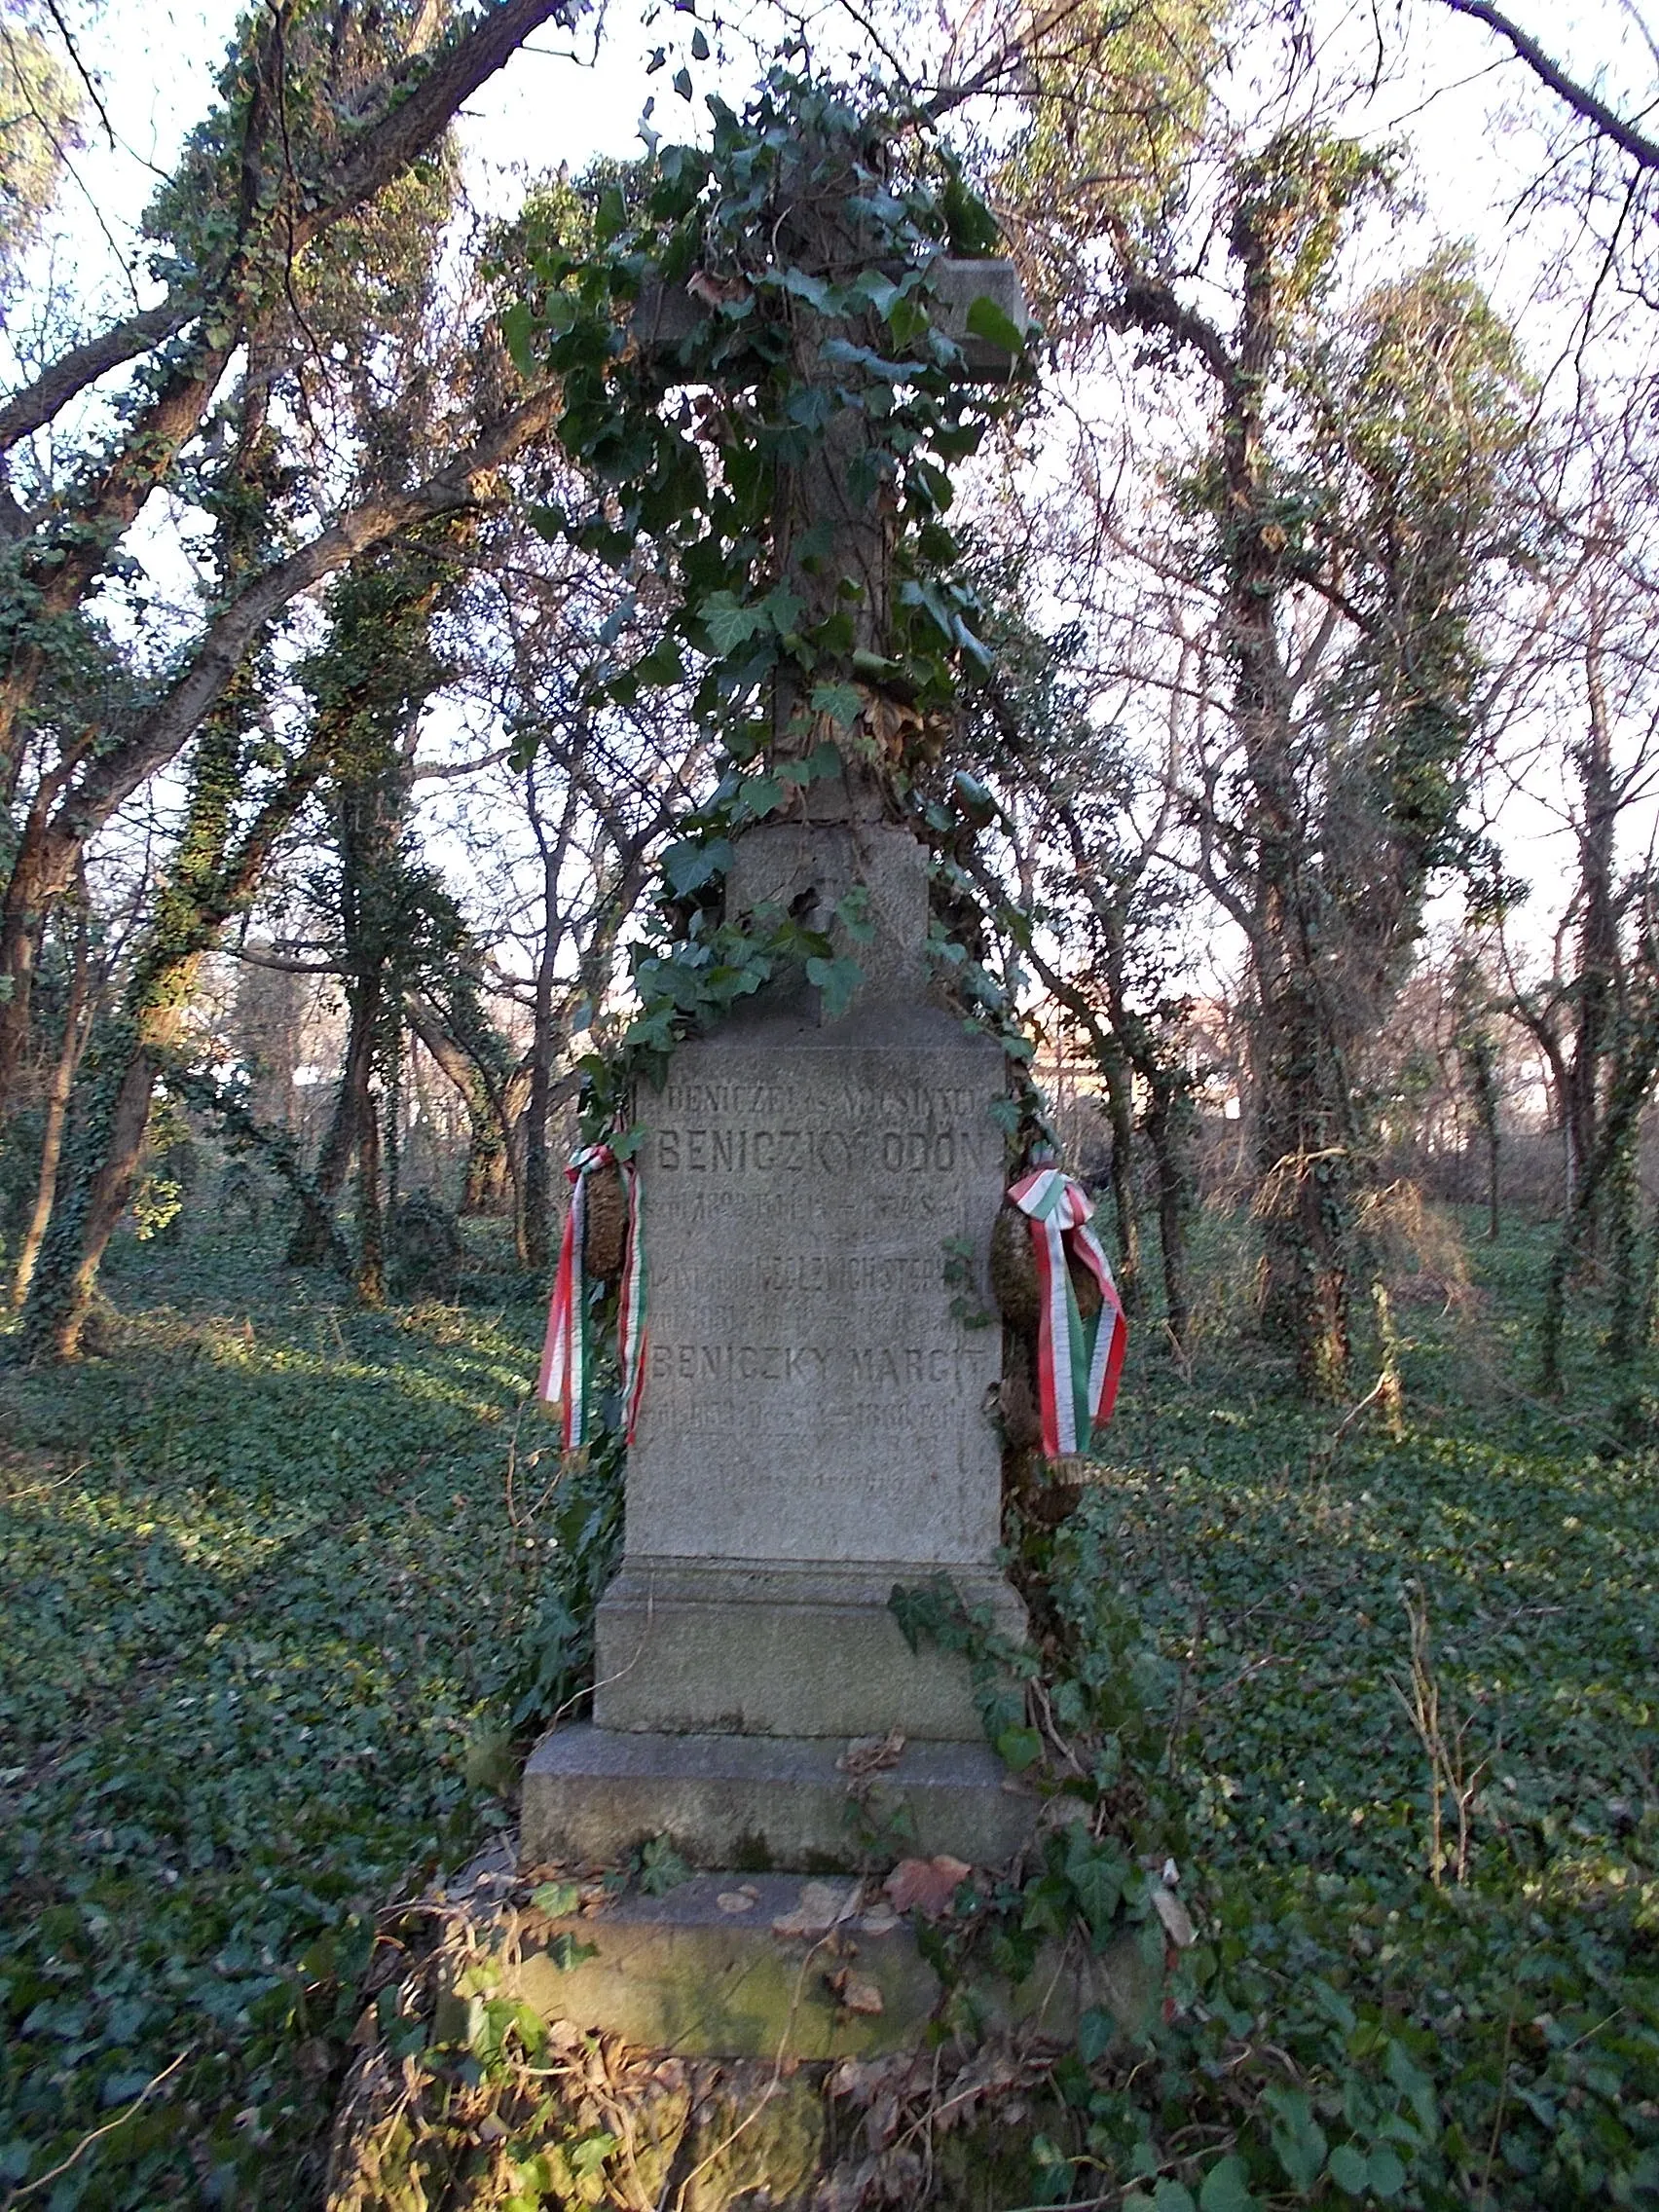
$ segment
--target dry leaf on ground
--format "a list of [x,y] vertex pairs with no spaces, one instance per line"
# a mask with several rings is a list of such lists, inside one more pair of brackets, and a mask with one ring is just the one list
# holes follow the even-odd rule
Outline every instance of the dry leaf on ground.
[[1151,1886],[1151,1901],[1171,1941],[1180,1948],[1190,1947],[1196,1940],[1196,1931],[1185,1905],[1174,1892],[1159,1884]]
[[970,1864],[943,1854],[930,1860],[908,1859],[900,1862],[887,1878],[885,1888],[896,1913],[919,1910],[927,1918],[937,1918],[949,1908],[958,1885],[972,1873]]
[[857,1908],[864,1885],[857,1881],[844,1896],[829,1885],[819,1882],[809,1882],[803,1885],[794,1909],[772,1922],[773,1934],[789,1936],[815,1936],[823,1935]]
[[837,1768],[855,1779],[890,1769],[898,1763],[905,1748],[906,1738],[896,1727],[885,1736],[853,1739],[836,1762]]
[[878,2016],[884,2012],[884,2000],[879,1986],[870,1980],[854,1976],[848,1968],[828,1978],[829,1985],[841,2007],[852,2012],[867,2016]]

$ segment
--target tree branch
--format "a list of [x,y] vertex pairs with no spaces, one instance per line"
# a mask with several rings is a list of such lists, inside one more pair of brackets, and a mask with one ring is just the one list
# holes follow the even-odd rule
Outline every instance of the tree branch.
[[[333,170],[311,186],[311,204],[295,212],[291,227],[291,254],[383,189],[442,131],[464,101],[507,61],[527,37],[553,17],[567,26],[584,12],[589,0],[502,0],[446,52],[419,55],[388,74],[379,110]],[[237,285],[243,266],[240,255],[205,285],[169,292],[162,302],[68,350],[0,409],[0,454],[49,422],[83,389],[177,332]]]
[[1593,92],[1567,75],[1528,33],[1487,0],[1444,0],[1444,4],[1455,12],[1479,22],[1505,40],[1516,55],[1558,97],[1644,168],[1659,169],[1659,144],[1622,118]]
[[380,492],[336,519],[317,538],[258,575],[211,623],[183,675],[128,740],[92,760],[82,781],[65,795],[53,820],[53,834],[79,843],[96,832],[144,781],[174,757],[223,692],[256,632],[291,600],[395,532],[482,501],[486,479],[550,425],[560,403],[559,389],[548,386],[494,424],[441,471],[416,487]]

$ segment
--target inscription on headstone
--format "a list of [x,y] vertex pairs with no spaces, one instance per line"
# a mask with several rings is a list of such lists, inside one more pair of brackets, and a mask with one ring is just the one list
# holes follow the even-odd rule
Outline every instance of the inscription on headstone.
[[[663,1093],[639,1101],[648,1132],[641,1158],[652,1296],[645,1404],[630,1469],[628,1541],[630,1555],[983,1565],[996,1543],[997,1447],[982,1406],[1000,1358],[994,1330],[970,1328],[949,1313],[944,1239],[981,1236],[1000,1191],[1004,1140],[989,1114],[996,1071],[974,1047],[915,1051],[856,1048],[822,1030],[818,1042],[756,1040],[682,1050]],[[721,1443],[716,1463],[694,1463],[712,1439]]]

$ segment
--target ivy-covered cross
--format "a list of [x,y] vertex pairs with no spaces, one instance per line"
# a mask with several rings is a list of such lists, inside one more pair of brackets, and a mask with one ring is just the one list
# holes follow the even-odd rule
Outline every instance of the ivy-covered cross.
[[[951,465],[973,455],[1025,359],[1030,335],[1014,269],[995,257],[996,224],[921,114],[778,69],[741,115],[714,97],[711,147],[663,146],[582,196],[552,197],[529,226],[530,283],[502,316],[507,343],[526,371],[555,370],[565,387],[560,436],[594,491],[584,511],[539,510],[538,524],[611,564],[620,581],[597,692],[626,706],[648,685],[691,686],[695,711],[727,756],[718,789],[666,853],[663,929],[634,950],[641,1008],[617,1055],[589,1062],[588,1130],[608,1128],[634,1074],[793,962],[803,966],[831,1016],[859,981],[859,965],[818,920],[723,914],[717,891],[738,831],[781,811],[798,820],[901,820],[920,812],[918,772],[944,750],[961,682],[987,673],[976,597],[948,521]],[[843,938],[860,926],[837,906]]]
[[947,468],[974,451],[1027,346],[1026,318],[1013,264],[993,257],[995,223],[918,115],[859,103],[840,90],[778,71],[743,116],[715,98],[713,148],[663,147],[602,192],[587,245],[544,237],[531,254],[537,282],[504,318],[516,353],[545,358],[566,379],[561,439],[603,490],[589,514],[546,519],[614,564],[634,588],[617,611],[615,637],[629,632],[642,600],[666,598],[661,636],[647,653],[608,673],[609,692],[627,701],[645,683],[684,682],[688,649],[703,666],[696,701],[739,767],[762,766],[747,814],[769,812],[783,786],[828,785],[813,811],[889,811],[933,718],[948,713],[963,667],[984,669],[975,603],[944,518],[953,498]]

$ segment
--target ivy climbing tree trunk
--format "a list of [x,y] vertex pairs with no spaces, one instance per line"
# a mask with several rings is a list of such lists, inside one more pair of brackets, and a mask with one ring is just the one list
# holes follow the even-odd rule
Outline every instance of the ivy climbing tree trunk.
[[1162,272],[1180,256],[1152,257],[1121,236],[1120,321],[1162,336],[1200,364],[1214,395],[1215,428],[1192,483],[1213,522],[1210,575],[1219,575],[1232,693],[1225,751],[1199,763],[1191,793],[1209,884],[1248,942],[1251,1080],[1263,1334],[1291,1357],[1304,1392],[1329,1398],[1345,1391],[1351,1359],[1357,1197],[1370,1168],[1364,1060],[1408,970],[1433,872],[1455,866],[1476,665],[1468,637],[1482,578],[1494,559],[1491,517],[1509,488],[1527,422],[1513,339],[1461,269],[1440,261],[1380,285],[1341,315],[1332,307],[1336,258],[1361,207],[1387,198],[1388,161],[1355,143],[1293,128],[1234,162],[1229,253],[1237,312],[1226,335]]
[[[74,687],[76,660],[90,640],[89,610],[126,535],[154,493],[177,482],[177,461],[204,425],[227,367],[251,331],[294,308],[315,257],[350,234],[351,220],[431,153],[465,101],[548,19],[574,20],[583,0],[488,0],[473,10],[381,11],[326,0],[317,7],[253,10],[219,83],[219,98],[150,211],[158,262],[171,272],[166,298],[66,349],[0,408],[0,472],[17,443],[58,419],[100,379],[136,363],[115,410],[92,409],[91,442],[58,441],[71,460],[48,498],[17,497],[0,476],[0,509],[11,516],[16,583],[0,615],[0,799],[23,801],[24,824],[0,902],[0,1108],[27,1053],[33,960],[48,911],[69,889],[82,852],[125,802],[191,743],[262,627],[291,599],[389,533],[478,497],[477,483],[551,420],[552,391],[510,413],[419,487],[339,507],[311,543],[277,558],[221,602],[164,700],[112,724],[92,708],[31,794],[18,789],[32,734],[64,719],[53,686]],[[290,318],[295,352],[316,350],[303,311]]]
[[47,1088],[41,1152],[30,1217],[20,1241],[10,1300],[15,1310],[23,1308],[50,1222],[75,1074],[86,1045],[92,1015],[91,960],[88,939],[88,906],[84,884],[77,904],[77,923],[62,1036]]

